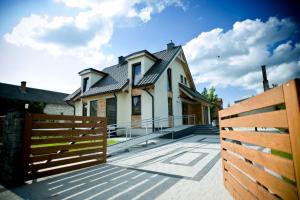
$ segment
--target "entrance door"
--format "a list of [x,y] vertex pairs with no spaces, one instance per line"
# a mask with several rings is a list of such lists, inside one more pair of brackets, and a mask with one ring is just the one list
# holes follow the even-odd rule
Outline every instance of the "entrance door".
[[106,99],[106,111],[107,123],[108,125],[112,124],[116,124],[117,113],[116,98],[108,98],[110,99]]
[[[188,104],[184,103],[182,103],[182,115],[188,115]],[[184,125],[188,124],[188,119],[187,118],[183,118],[183,123]]]

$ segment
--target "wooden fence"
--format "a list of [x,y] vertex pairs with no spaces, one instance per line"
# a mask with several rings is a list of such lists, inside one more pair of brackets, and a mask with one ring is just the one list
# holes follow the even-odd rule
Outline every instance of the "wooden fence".
[[106,162],[106,119],[99,117],[70,116],[38,114],[27,114],[25,120],[24,151],[24,171],[26,180],[34,179],[47,176],[91,166]]
[[274,88],[254,97],[241,102],[219,112],[220,122],[220,138],[221,142],[224,185],[235,199],[299,199],[300,187],[300,114],[299,105],[300,87],[299,80],[292,80],[284,85]]

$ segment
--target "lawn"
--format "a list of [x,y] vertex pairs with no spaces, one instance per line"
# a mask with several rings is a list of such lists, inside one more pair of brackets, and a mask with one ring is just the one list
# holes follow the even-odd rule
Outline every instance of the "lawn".
[[[35,145],[31,145],[32,148],[45,147],[58,146],[62,145],[66,145],[70,144],[67,142],[63,142],[65,143],[59,143],[43,144]],[[107,139],[107,146],[112,145],[118,143],[118,141],[113,139]],[[86,141],[76,142],[76,144],[79,144],[91,142],[97,142],[100,140],[95,140],[91,141]]]
[[[273,149],[271,149],[271,154],[279,156],[287,159],[292,160],[292,154],[291,154],[277,150]],[[295,185],[297,184],[295,182],[291,180],[286,177],[282,176],[283,180],[284,180],[289,183]]]

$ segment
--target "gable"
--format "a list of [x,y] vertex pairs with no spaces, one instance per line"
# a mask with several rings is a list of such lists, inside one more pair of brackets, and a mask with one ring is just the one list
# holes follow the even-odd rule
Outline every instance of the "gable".
[[190,87],[191,88],[194,90],[196,90],[195,84],[194,83],[193,78],[190,71],[187,61],[184,54],[183,49],[178,55],[176,58],[176,61],[180,63],[184,71],[185,75],[185,77],[186,77]]
[[196,90],[196,89],[190,70],[187,61],[186,61],[184,53],[182,49],[179,50],[174,57],[170,62],[168,65],[168,66],[164,71],[163,73],[167,73],[167,68],[171,68],[174,72],[172,73],[176,73],[174,75],[176,76],[174,80],[178,79],[181,76],[179,75],[184,75],[182,76],[186,77],[188,85],[192,90]]

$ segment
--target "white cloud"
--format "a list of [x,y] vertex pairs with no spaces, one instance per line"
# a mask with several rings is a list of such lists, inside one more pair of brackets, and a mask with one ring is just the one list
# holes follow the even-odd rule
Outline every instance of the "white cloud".
[[260,66],[266,64],[270,83],[281,83],[293,78],[300,76],[300,43],[296,43],[289,40],[298,29],[297,25],[289,19],[280,19],[272,17],[265,22],[258,19],[254,20],[246,20],[234,23],[233,28],[225,32],[223,29],[217,28],[210,31],[200,33],[197,37],[186,43],[183,47],[193,75],[196,77],[196,83],[202,83],[221,87],[234,86],[240,86],[245,89],[254,90],[258,92],[262,91],[261,75]]
[[131,1],[123,0],[105,0],[101,1],[93,0],[55,0],[56,3],[60,3],[72,9],[75,9],[79,12],[74,16],[55,16],[31,14],[29,17],[25,17],[14,27],[12,31],[4,35],[4,39],[9,43],[17,46],[28,47],[38,50],[44,50],[52,55],[59,56],[73,56],[78,57],[88,65],[94,66],[100,64],[104,66],[111,64],[115,55],[105,55],[101,50],[105,45],[109,45],[114,29],[114,24],[121,21],[125,18],[137,18],[145,23],[149,21],[154,13],[159,13],[169,6],[177,6],[185,9],[184,4],[179,0],[157,0],[153,1],[147,0],[135,0]]

